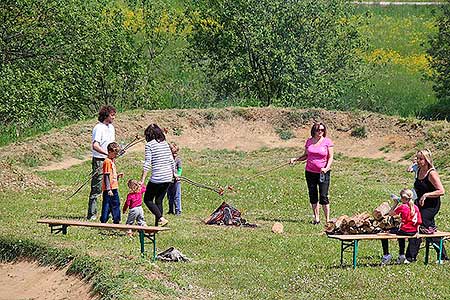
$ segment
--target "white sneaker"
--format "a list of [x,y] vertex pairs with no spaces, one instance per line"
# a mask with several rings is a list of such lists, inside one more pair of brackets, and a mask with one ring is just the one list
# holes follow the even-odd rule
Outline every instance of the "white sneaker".
[[162,227],[167,225],[169,221],[163,217],[162,217],[159,219],[158,226],[161,226]]
[[386,254],[388,255],[383,255],[383,256],[382,260],[381,265],[385,265],[389,264],[392,258],[392,255],[390,254]]
[[405,255],[400,255],[397,260],[396,263],[399,264],[405,264],[409,263],[409,260],[408,262]]

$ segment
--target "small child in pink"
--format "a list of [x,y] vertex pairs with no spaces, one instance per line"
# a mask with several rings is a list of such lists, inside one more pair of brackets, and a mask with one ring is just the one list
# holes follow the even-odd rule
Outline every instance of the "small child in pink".
[[[133,225],[136,220],[138,226],[146,226],[146,222],[144,220],[144,213],[142,207],[142,198],[143,194],[146,190],[145,186],[140,184],[137,180],[130,179],[127,183],[129,188],[129,192],[126,200],[123,207],[123,215],[129,207],[129,212],[128,217],[126,223],[128,225]],[[128,235],[132,235],[132,230],[128,230]]]

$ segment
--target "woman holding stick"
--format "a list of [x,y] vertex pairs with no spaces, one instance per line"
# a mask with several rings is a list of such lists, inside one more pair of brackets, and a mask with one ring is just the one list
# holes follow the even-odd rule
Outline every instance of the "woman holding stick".
[[330,182],[330,170],[333,159],[333,144],[332,140],[326,137],[327,131],[325,124],[321,122],[313,124],[311,131],[311,137],[306,140],[304,154],[296,158],[291,158],[290,163],[292,164],[298,161],[302,161],[306,160],[305,175],[308,188],[310,202],[313,212],[314,218],[312,222],[315,225],[320,224],[319,209],[318,203],[321,205],[324,213],[326,222],[329,222],[330,210],[328,194]]
[[155,216],[155,226],[165,226],[169,221],[163,217],[163,200],[165,197],[169,185],[176,177],[174,161],[169,145],[161,128],[156,124],[151,124],[146,129],[144,133],[147,142],[145,146],[145,160],[141,177],[140,184],[143,184],[149,171],[151,171],[151,177],[146,187],[146,191],[144,195],[144,202],[149,209]]

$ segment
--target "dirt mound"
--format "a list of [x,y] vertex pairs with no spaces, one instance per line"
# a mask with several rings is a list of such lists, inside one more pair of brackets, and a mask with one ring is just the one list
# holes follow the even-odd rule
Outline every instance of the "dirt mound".
[[51,185],[53,183],[46,181],[44,181],[36,175],[21,168],[10,163],[0,162],[0,192],[10,189],[18,191],[39,189],[38,188]]
[[[183,147],[198,150],[209,148],[250,151],[262,148],[295,147],[302,151],[304,140],[309,136],[309,132],[312,122],[320,120],[326,123],[329,129],[329,135],[335,142],[336,152],[349,156],[373,158],[383,158],[390,161],[403,162],[406,157],[411,156],[418,143],[423,145],[428,133],[437,126],[443,128],[448,132],[450,127],[447,122],[427,122],[419,120],[399,118],[364,112],[338,112],[334,111],[268,108],[227,108],[223,109],[134,111],[124,113],[119,113],[115,121],[117,140],[124,145],[138,135],[143,136],[144,129],[151,123],[157,123],[168,130],[168,139],[177,142]],[[9,188],[18,189],[35,185],[50,185],[27,172],[20,171],[19,167],[36,168],[43,170],[62,169],[89,159],[91,131],[97,120],[93,120],[78,123],[61,129],[56,129],[35,138],[3,147],[0,153],[0,161],[7,162],[7,170],[0,173],[0,189]],[[141,144],[131,151],[143,151],[143,145]]]

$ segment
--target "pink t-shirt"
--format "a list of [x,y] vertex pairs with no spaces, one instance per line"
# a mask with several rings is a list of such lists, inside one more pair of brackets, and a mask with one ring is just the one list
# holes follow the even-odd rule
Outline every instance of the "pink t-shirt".
[[129,193],[123,207],[123,212],[125,213],[127,209],[128,208],[133,209],[131,208],[137,207],[142,205],[142,194],[146,191],[146,187],[144,186],[142,186],[141,191],[137,193]]
[[333,143],[330,138],[325,137],[320,144],[313,144],[313,138],[308,138],[305,144],[305,148],[307,155],[306,170],[310,172],[316,173],[320,173],[321,168],[325,167],[327,163],[329,155],[329,147],[333,147]]
[[408,204],[402,204],[393,211],[397,214],[401,216],[401,223],[400,230],[404,231],[405,232],[417,232],[419,226],[422,222],[421,214],[420,213],[419,208],[415,205],[414,204],[415,214],[411,216],[410,209],[410,208]]

